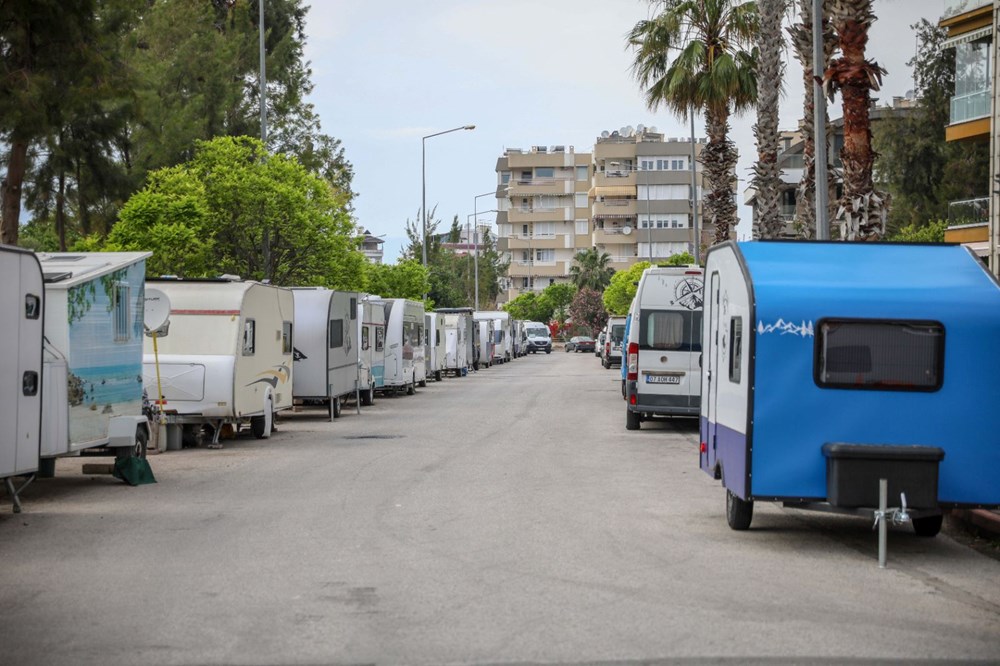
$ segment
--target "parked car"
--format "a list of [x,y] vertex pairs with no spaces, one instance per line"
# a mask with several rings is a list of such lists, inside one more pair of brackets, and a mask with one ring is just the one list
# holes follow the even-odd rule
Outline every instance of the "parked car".
[[593,352],[595,348],[596,344],[595,340],[588,336],[575,336],[570,339],[565,346],[565,352]]
[[596,342],[594,351],[595,355],[603,360],[602,351],[604,347],[604,343],[606,335],[606,331],[602,330],[599,335]]

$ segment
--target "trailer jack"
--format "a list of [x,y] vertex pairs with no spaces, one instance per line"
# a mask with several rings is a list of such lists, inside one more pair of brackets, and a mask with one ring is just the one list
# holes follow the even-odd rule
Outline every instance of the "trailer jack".
[[878,542],[879,546],[878,565],[880,569],[886,569],[887,553],[887,540],[888,524],[901,525],[911,521],[911,517],[907,510],[906,497],[905,493],[900,493],[901,507],[887,508],[888,480],[882,477],[879,481],[879,509],[874,512],[874,519],[873,530],[878,529]]
[[13,514],[21,513],[22,507],[19,496],[25,489],[35,478],[36,474],[31,474],[26,479],[22,485],[19,488],[15,489],[13,481],[11,477],[4,478],[4,483],[7,491],[11,498],[13,507]]

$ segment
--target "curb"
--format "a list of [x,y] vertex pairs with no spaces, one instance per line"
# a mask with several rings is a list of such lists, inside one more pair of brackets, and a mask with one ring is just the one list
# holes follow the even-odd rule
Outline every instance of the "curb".
[[949,519],[957,522],[967,529],[978,532],[981,537],[992,539],[1000,539],[1000,513],[983,509],[954,509],[948,514]]

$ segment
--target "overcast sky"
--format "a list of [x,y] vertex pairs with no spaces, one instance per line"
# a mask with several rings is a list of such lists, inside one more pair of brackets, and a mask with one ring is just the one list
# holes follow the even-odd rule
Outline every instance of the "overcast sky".
[[[325,132],[340,139],[355,170],[356,212],[359,223],[385,239],[386,261],[395,261],[405,240],[405,221],[417,218],[421,202],[421,136],[472,123],[476,128],[426,140],[427,204],[448,225],[456,214],[464,225],[473,210],[475,195],[496,190],[495,164],[506,148],[563,145],[588,153],[600,131],[641,124],[655,127],[668,136],[688,136],[688,125],[665,111],[650,112],[630,74],[631,56],[624,47],[624,36],[637,21],[647,18],[647,0],[459,0],[358,2],[354,0],[313,0],[307,21],[306,57],[311,63],[315,88],[312,98]],[[938,21],[945,0],[875,0],[876,21],[867,53],[888,70],[879,99],[886,103],[912,89],[912,73],[905,63],[914,55],[915,39],[909,26],[921,18]],[[733,120],[733,138],[740,152],[740,236],[749,235],[749,212],[741,201],[755,151],[751,128],[755,119],[749,115]],[[795,128],[802,109],[801,71],[789,51],[780,127]],[[496,207],[492,196],[478,199],[480,211]],[[703,137],[703,123],[699,117],[695,132]],[[840,117],[839,98],[830,116]]]

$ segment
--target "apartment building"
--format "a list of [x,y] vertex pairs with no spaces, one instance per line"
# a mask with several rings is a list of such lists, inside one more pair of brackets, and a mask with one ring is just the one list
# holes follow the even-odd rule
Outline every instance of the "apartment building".
[[[691,139],[666,138],[654,129],[641,126],[602,133],[596,140],[593,153],[577,153],[572,146],[534,146],[529,150],[507,149],[497,162],[497,223],[498,249],[511,260],[500,301],[505,302],[529,291],[540,292],[551,283],[568,282],[576,253],[594,246],[611,257],[611,267],[621,271],[642,260],[664,261],[674,254],[694,250],[691,193]],[[715,230],[701,228],[702,248],[710,244]],[[701,174],[699,169],[696,176],[700,216]],[[704,146],[704,139],[694,142],[696,157]]]
[[575,153],[574,146],[534,146],[529,150],[507,149],[497,162],[497,249],[511,260],[499,300],[506,302],[528,291],[540,292],[551,283],[569,281],[569,269],[577,252],[591,246],[588,194],[590,183],[591,153]]
[[[701,221],[701,199],[702,177],[697,159],[705,145],[704,138],[694,142],[696,192],[692,197],[692,144],[690,138],[667,138],[655,129],[640,125],[634,129],[630,126],[611,132],[605,131],[596,139],[593,155],[593,177],[590,191],[592,232],[591,245],[610,255],[614,269],[623,270],[640,260],[663,261],[675,254],[686,252],[694,253],[695,243],[691,201],[697,202],[697,212]],[[699,247],[703,248],[710,244],[715,230],[699,224],[701,239]]]
[[[999,0],[944,0],[944,14],[938,24],[949,32],[943,46],[955,49],[955,93],[951,100],[949,126],[945,129],[947,141],[991,142],[989,173],[982,173],[983,191],[994,193],[978,199],[951,203],[949,217],[955,223],[946,233],[946,241],[962,242],[984,258],[993,274],[1000,276],[1000,196],[993,185],[1000,174],[1000,142],[997,137],[998,114],[997,41]],[[980,215],[985,219],[981,222],[972,221]]]

